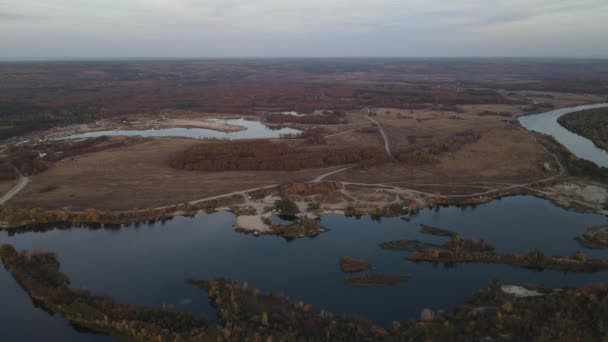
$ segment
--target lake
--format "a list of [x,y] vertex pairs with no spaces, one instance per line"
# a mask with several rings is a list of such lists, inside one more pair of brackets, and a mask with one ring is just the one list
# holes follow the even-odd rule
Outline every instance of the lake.
[[68,136],[63,139],[79,139],[103,136],[133,136],[156,137],[171,137],[204,138],[227,139],[231,140],[246,139],[271,138],[279,138],[284,135],[299,134],[301,130],[287,127],[277,127],[267,126],[258,121],[241,118],[239,119],[214,119],[210,121],[246,127],[246,130],[235,132],[224,132],[200,128],[171,128],[159,129],[137,130],[117,130],[95,131],[87,132]]
[[[276,291],[313,305],[315,311],[326,309],[337,313],[356,314],[369,318],[379,325],[388,326],[392,320],[418,318],[423,308],[451,310],[478,289],[485,287],[494,279],[513,284],[535,283],[552,287],[575,286],[608,280],[608,272],[581,274],[546,271],[542,272],[501,265],[465,264],[448,267],[426,263],[419,264],[406,260],[408,252],[382,250],[377,244],[388,240],[411,239],[442,243],[442,238],[419,233],[420,224],[427,224],[458,231],[463,238],[482,238],[496,246],[498,252],[522,252],[535,248],[547,254],[569,255],[580,250],[595,258],[608,258],[608,250],[584,250],[572,239],[582,234],[588,225],[606,225],[606,218],[600,215],[579,213],[562,209],[545,200],[529,196],[514,196],[476,207],[425,209],[408,222],[395,218],[384,218],[377,222],[366,215],[360,219],[338,215],[322,215],[322,224],[331,230],[314,238],[289,241],[273,236],[256,237],[235,232],[233,226],[235,219],[231,213],[200,214],[193,218],[179,217],[167,222],[126,227],[120,230],[112,230],[76,228],[10,235],[0,231],[0,243],[12,244],[18,249],[42,249],[56,252],[63,271],[71,278],[72,286],[111,296],[119,301],[157,307],[167,305],[213,319],[214,315],[205,293],[185,283],[184,278],[212,279],[218,277],[227,277],[267,291]],[[34,307],[27,296],[6,271],[0,269],[0,282],[4,295],[0,312],[5,340],[94,340],[108,337],[77,332],[63,320]],[[409,281],[393,287],[359,288],[346,285],[337,261],[345,255],[374,263],[377,272],[413,276]]]

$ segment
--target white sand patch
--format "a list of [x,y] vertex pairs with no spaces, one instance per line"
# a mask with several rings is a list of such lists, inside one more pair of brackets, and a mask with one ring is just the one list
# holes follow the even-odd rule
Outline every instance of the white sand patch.
[[236,217],[236,226],[240,229],[251,231],[265,232],[270,231],[269,226],[265,224],[262,220],[262,215],[244,215]]
[[543,296],[543,294],[539,292],[532,290],[525,289],[524,287],[512,285],[502,285],[501,288],[502,291],[508,294],[510,294],[520,298],[528,297],[532,297]]

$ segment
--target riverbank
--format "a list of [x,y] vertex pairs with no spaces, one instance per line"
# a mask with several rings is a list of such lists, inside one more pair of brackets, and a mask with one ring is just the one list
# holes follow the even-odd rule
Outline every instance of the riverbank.
[[608,150],[608,132],[605,130],[608,125],[608,108],[598,108],[596,109],[590,109],[566,114],[558,118],[558,123],[570,131],[586,138],[593,142],[597,148]]
[[598,104],[583,105],[567,108],[563,108],[543,113],[520,116],[519,121],[522,126],[529,130],[552,136],[557,141],[578,158],[592,162],[601,167],[608,167],[608,153],[606,150],[596,147],[592,141],[585,137],[577,134],[570,131],[560,124],[559,119],[565,115],[590,110],[597,110],[608,107],[607,103],[596,103]]
[[[235,226],[237,231],[255,235],[278,235],[288,238],[298,238],[315,236],[327,230],[317,224],[313,224],[321,215],[334,214],[359,217],[367,214],[375,218],[402,216],[406,218],[424,208],[447,207],[474,207],[507,197],[529,195],[544,198],[565,209],[583,212],[593,212],[608,216],[608,211],[604,206],[608,198],[608,189],[601,183],[574,178],[566,178],[561,180],[556,179],[529,186],[519,186],[480,195],[462,196],[435,196],[397,189],[378,188],[374,191],[366,189],[363,194],[375,193],[373,202],[357,200],[361,194],[359,186],[354,188],[337,182],[313,183],[290,183],[216,197],[208,200],[188,202],[173,206],[126,211],[99,210],[91,208],[82,211],[60,210],[47,210],[39,208],[17,208],[7,205],[0,205],[0,229],[12,231],[42,230],[46,227],[80,225],[117,227],[137,223],[150,223],[169,220],[177,216],[193,216],[200,212],[226,210],[234,213],[236,217]],[[273,208],[276,201],[287,198],[298,208],[294,223],[287,226],[271,223],[271,217],[282,213]]]

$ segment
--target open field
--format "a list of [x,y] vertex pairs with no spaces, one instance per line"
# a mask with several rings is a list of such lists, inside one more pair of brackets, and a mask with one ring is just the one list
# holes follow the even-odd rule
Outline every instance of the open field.
[[[406,110],[391,108],[376,108],[374,117],[387,133],[392,149],[423,148],[443,143],[461,132],[473,131],[479,134],[478,140],[463,144],[453,151],[443,151],[434,155],[435,162],[426,164],[410,164],[395,160],[375,166],[355,167],[328,175],[324,180],[394,186],[430,193],[439,193],[447,195],[466,195],[547,178],[557,174],[558,169],[551,155],[527,132],[517,128],[505,115],[478,115],[487,112],[519,114],[517,107],[502,105],[472,105],[461,108],[458,113],[433,110]],[[143,143],[79,155],[52,163],[49,169],[32,177],[32,183],[10,201],[11,206],[84,209],[89,207],[118,210],[165,206],[288,181],[307,182],[338,168],[304,169],[296,171],[236,171],[210,172],[178,170],[170,167],[170,159],[200,141],[182,138],[149,138]],[[323,129],[325,143],[316,148],[328,149],[382,147],[384,143],[378,127],[364,117],[365,111],[348,111],[348,123],[341,125],[314,125]],[[150,117],[138,116],[128,124],[134,129],[150,128]],[[53,129],[56,136],[83,131],[83,125]],[[124,128],[124,121],[109,119],[102,123],[105,128]],[[195,120],[179,117],[160,120],[178,125]],[[278,139],[292,146],[305,146],[302,139]],[[549,172],[542,167],[546,162],[554,166]],[[308,125],[297,124],[299,128],[306,129]],[[204,118],[214,117],[204,113]]]
[[[166,206],[290,181],[301,182],[334,180],[380,187],[396,187],[429,194],[464,195],[506,188],[559,176],[560,170],[554,156],[529,133],[517,127],[516,117],[563,107],[603,101],[608,90],[603,77],[608,71],[606,63],[599,61],[580,61],[574,69],[571,61],[451,60],[285,60],[152,62],[13,64],[0,65],[0,74],[5,79],[0,94],[0,112],[5,134],[24,133],[4,141],[2,148],[12,163],[18,162],[32,181],[8,203],[18,207],[128,209]],[[255,151],[257,162],[250,160],[255,149],[275,145],[251,142],[250,149],[240,156],[224,156],[215,149],[213,166],[195,156],[185,169],[208,169],[217,171],[190,171],[172,167],[171,161],[186,150],[196,154],[209,148],[191,148],[199,143],[230,144],[219,141],[205,141],[181,137],[128,139],[114,138],[97,142],[64,142],[53,139],[77,133],[105,130],[139,130],[184,127],[229,132],[240,132],[244,127],[213,122],[208,119],[242,117],[269,122],[268,127],[286,125],[305,132],[287,139],[269,139],[290,151],[280,158],[267,151]],[[376,150],[377,156],[339,165],[326,161],[301,161],[298,165],[319,165],[311,169],[289,166],[287,171],[255,171],[272,169],[271,165],[286,165],[288,156],[326,156],[339,151],[361,151]],[[255,168],[239,170],[231,161],[241,165],[246,158]],[[350,194],[346,193],[335,199],[339,203],[348,202]],[[300,113],[292,118],[280,112]],[[359,188],[357,196],[366,198]]]
[[153,139],[144,143],[126,148],[105,150],[100,152],[78,156],[72,159],[60,161],[47,171],[33,177],[31,185],[16,196],[10,203],[17,206],[57,208],[68,207],[76,209],[92,208],[107,209],[129,209],[165,206],[230,192],[278,183],[289,180],[308,181],[325,172],[324,170],[305,170],[291,173],[279,172],[210,172],[202,173],[178,170],[169,167],[168,161],[174,153],[192,145],[193,141],[185,139]]
[[394,150],[410,147],[421,147],[432,144],[437,141],[443,141],[455,133],[472,128],[482,136],[479,140],[462,146],[459,150],[438,155],[436,163],[424,165],[406,165],[399,163],[381,166],[366,170],[351,170],[333,177],[332,179],[346,181],[374,183],[410,182],[435,183],[508,182],[516,182],[528,179],[529,180],[546,176],[543,166],[544,162],[552,162],[552,158],[533,140],[529,134],[495,118],[480,118],[469,115],[460,115],[461,119],[439,118],[434,114],[413,112],[421,121],[413,119],[397,119],[379,114],[377,118],[387,131]]
[[[54,162],[48,170],[33,176],[31,184],[9,202],[13,205],[25,207],[63,208],[82,209],[90,207],[102,209],[128,209],[164,206],[287,181],[306,182],[340,167],[283,172],[261,171],[235,171],[213,172],[178,170],[170,167],[169,162],[178,153],[200,142],[196,140],[179,138],[151,138],[142,143],[80,155]],[[414,115],[421,120],[401,119],[378,113],[376,118],[389,133],[390,143],[395,147],[422,146],[444,140],[453,134],[471,128],[481,133],[481,138],[473,143],[465,144],[456,151],[437,154],[438,162],[424,165],[407,165],[396,160],[375,166],[354,168],[330,175],[324,179],[358,183],[399,185],[430,193],[460,194],[473,193],[485,188],[460,185],[483,182],[500,189],[503,183],[520,183],[548,177],[554,174],[543,170],[543,163],[552,162],[552,157],[527,133],[504,122],[502,117],[479,116],[467,113],[459,114],[462,119],[441,118],[440,114],[426,111],[414,111]],[[332,125],[323,126],[326,144],[311,148],[324,149],[382,147],[383,143],[377,127],[371,126],[359,110],[348,114],[349,123],[343,127]],[[290,146],[304,146],[301,140],[283,139]],[[411,133],[428,136],[411,143],[408,139]]]

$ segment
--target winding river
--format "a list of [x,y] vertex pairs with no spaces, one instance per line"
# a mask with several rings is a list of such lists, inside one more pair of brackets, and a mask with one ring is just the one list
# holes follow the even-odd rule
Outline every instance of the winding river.
[[584,105],[573,107],[559,109],[539,114],[529,115],[520,117],[519,121],[526,129],[537,132],[551,135],[559,142],[579,158],[591,161],[599,166],[608,167],[608,153],[607,151],[597,147],[588,139],[572,132],[563,127],[557,120],[561,116],[574,112],[590,109],[603,108],[608,107],[608,103],[601,103],[603,104]]

